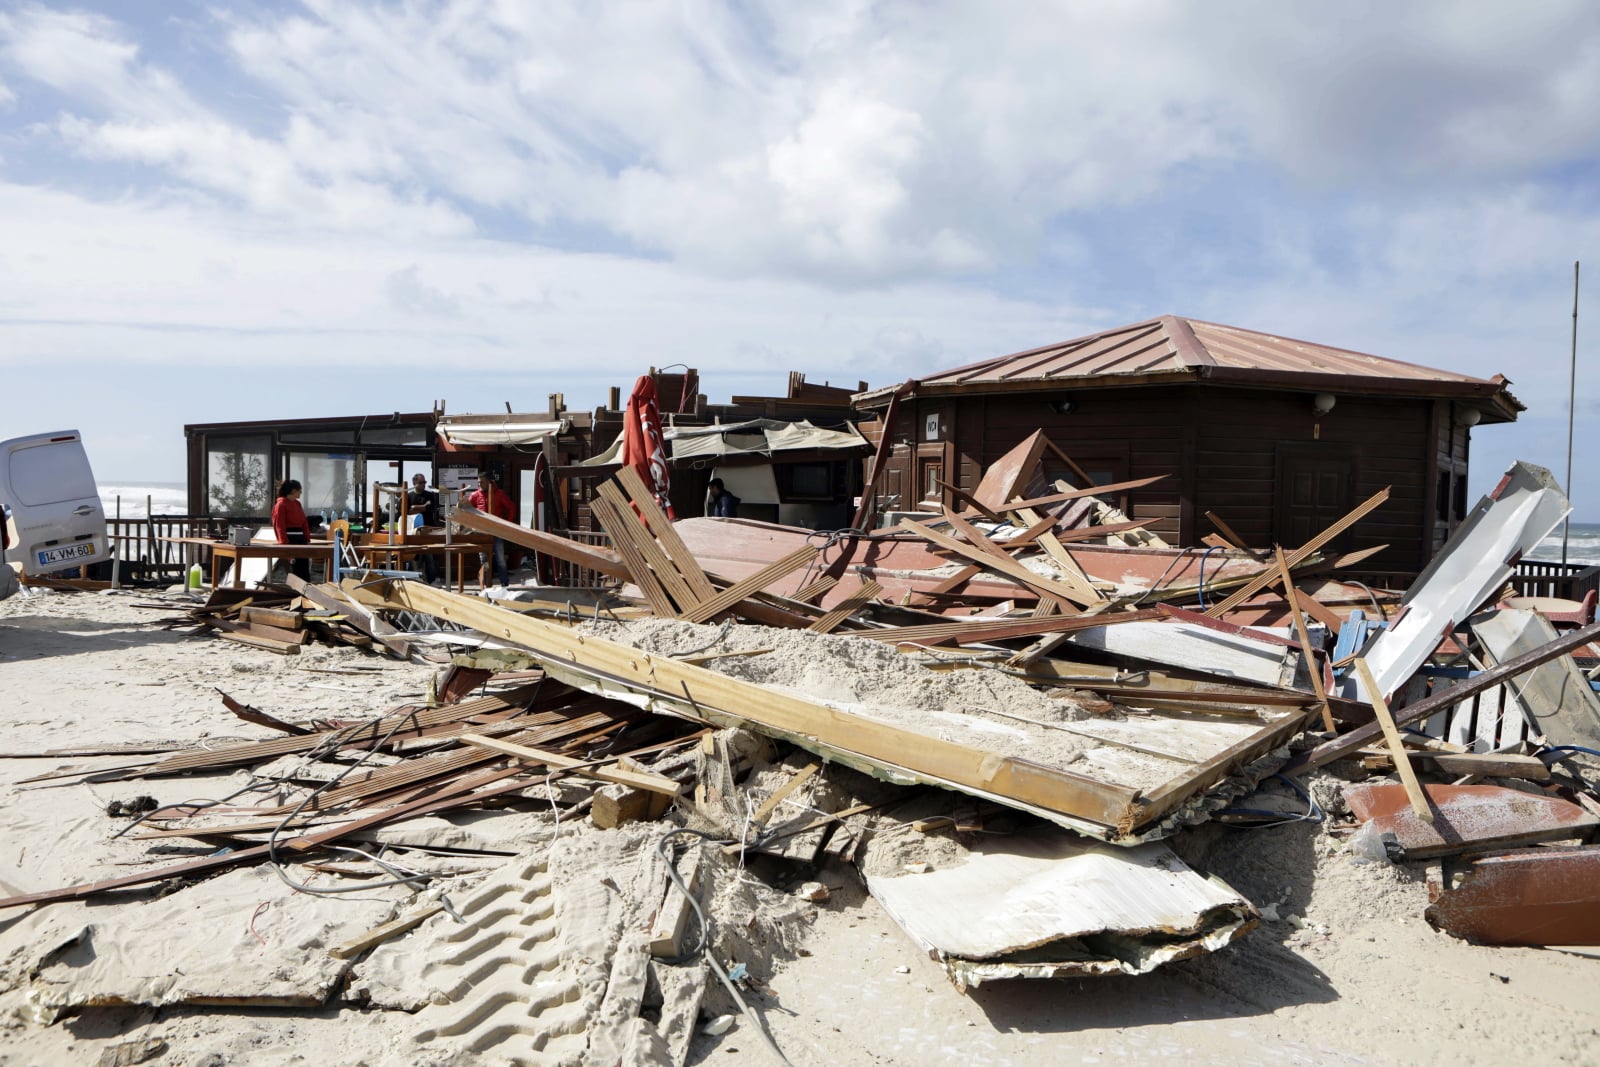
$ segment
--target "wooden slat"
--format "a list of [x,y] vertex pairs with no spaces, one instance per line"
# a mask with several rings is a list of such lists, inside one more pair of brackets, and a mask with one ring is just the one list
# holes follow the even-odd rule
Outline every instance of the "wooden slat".
[[[659,581],[679,609],[687,609],[700,599],[692,591],[686,578],[651,533],[649,528],[637,518],[628,500],[617,485],[611,482],[600,484],[598,492],[611,506],[615,523],[627,528],[628,541],[640,553]],[[669,525],[662,514],[660,522]],[[615,542],[618,536],[615,531],[611,531]]]
[[673,797],[679,795],[683,788],[678,782],[664,776],[620,769],[592,766],[584,761],[553,752],[532,748],[506,740],[469,733],[459,738],[462,742],[512,756],[522,760],[573,772],[581,776]]
[[[1290,569],[1297,566],[1389,499],[1390,489],[1386,487],[1287,556]],[[1264,571],[1221,602],[1205,613],[1211,617],[1218,618],[1230,611],[1262,589],[1278,580],[1278,572],[1272,568]]]
[[631,580],[631,575],[624,561],[614,554],[561,537],[532,529],[485,514],[469,506],[461,505],[451,515],[450,522],[562,560],[580,567],[623,580]]
[[1158,608],[1093,615],[1085,614],[1044,618],[1027,618],[953,621],[949,623],[872,629],[858,632],[852,636],[898,644],[916,644],[929,645],[978,643],[1049,633],[1067,633],[1091,627],[1137,621],[1146,621],[1164,617]]
[[677,609],[662,581],[651,569],[643,552],[635,542],[631,512],[619,512],[618,505],[600,495],[589,502],[591,511],[611,538],[613,547],[625,561],[633,584],[638,587],[653,611],[661,617],[671,617],[676,614]]
[[1169,475],[1163,474],[1150,477],[1123,482],[1081,489],[1074,489],[1045,496],[1016,501],[1000,505],[997,510],[1010,512],[1025,508],[1034,508],[1070,500],[1145,487],[1165,479]]
[[618,470],[616,477],[666,552],[683,575],[696,602],[715,595],[716,589],[659,505],[639,474],[633,467],[625,465]]
[[902,519],[899,526],[984,567],[1003,574],[1043,595],[1081,606],[1091,602],[1081,593],[1061,583],[1052,581],[1034,573],[1007,556],[1003,560],[985,551],[908,519]]
[[877,599],[883,592],[882,587],[874,581],[867,581],[853,594],[815,622],[808,628],[809,632],[827,634],[846,619]]
[[838,578],[831,575],[825,575],[796,592],[791,599],[797,602],[814,605],[830,590],[838,583]]
[[692,609],[683,613],[678,617],[694,622],[705,622],[732,608],[773,582],[810,563],[821,552],[817,546],[807,545],[765,567],[742,580],[735,583],[708,600],[702,601]]
[[1320,705],[1325,730],[1331,733],[1336,729],[1323,680],[1321,662],[1314,654],[1307,627],[1301,612],[1289,565],[1281,546],[1274,546],[1275,557],[1283,585],[1284,593],[1299,640],[1312,686]]

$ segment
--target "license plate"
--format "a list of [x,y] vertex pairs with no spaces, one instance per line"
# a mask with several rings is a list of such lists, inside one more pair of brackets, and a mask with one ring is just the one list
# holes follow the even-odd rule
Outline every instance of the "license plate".
[[40,566],[49,566],[77,559],[95,556],[95,544],[91,541],[45,550],[41,550],[37,553]]

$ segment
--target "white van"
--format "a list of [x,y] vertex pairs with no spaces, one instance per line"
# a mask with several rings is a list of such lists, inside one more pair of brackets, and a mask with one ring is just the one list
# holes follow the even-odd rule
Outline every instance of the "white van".
[[6,512],[4,561],[19,564],[25,574],[36,576],[109,560],[112,554],[103,507],[80,434],[76,430],[33,435],[0,442],[0,503]]

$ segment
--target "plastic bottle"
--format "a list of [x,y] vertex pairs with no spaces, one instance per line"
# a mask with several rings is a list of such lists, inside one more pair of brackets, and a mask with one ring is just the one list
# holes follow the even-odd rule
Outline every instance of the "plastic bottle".
[[193,563],[189,569],[187,575],[187,589],[197,591],[202,588],[204,575],[202,569],[198,563]]

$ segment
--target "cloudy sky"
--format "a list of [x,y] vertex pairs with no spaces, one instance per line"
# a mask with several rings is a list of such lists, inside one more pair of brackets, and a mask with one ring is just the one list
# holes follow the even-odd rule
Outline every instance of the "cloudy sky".
[[[1168,312],[1228,323],[1481,375],[1506,374],[1530,410],[1518,425],[1477,432],[1474,489],[1483,490],[1512,457],[1565,469],[1572,264],[1600,241],[1600,6],[1589,2],[1283,3],[747,2],[185,2],[42,5],[0,1],[0,435],[75,426],[85,431],[101,479],[182,480],[184,422],[422,410],[445,398],[451,411],[542,410],[554,390],[583,410],[652,365],[697,366],[709,397],[782,392],[786,376],[874,386]],[[1585,296],[1581,313],[1577,412],[1580,471],[1600,416],[1600,372],[1582,330],[1600,338],[1600,297]],[[1600,520],[1600,469],[1574,477],[1578,517]]]

